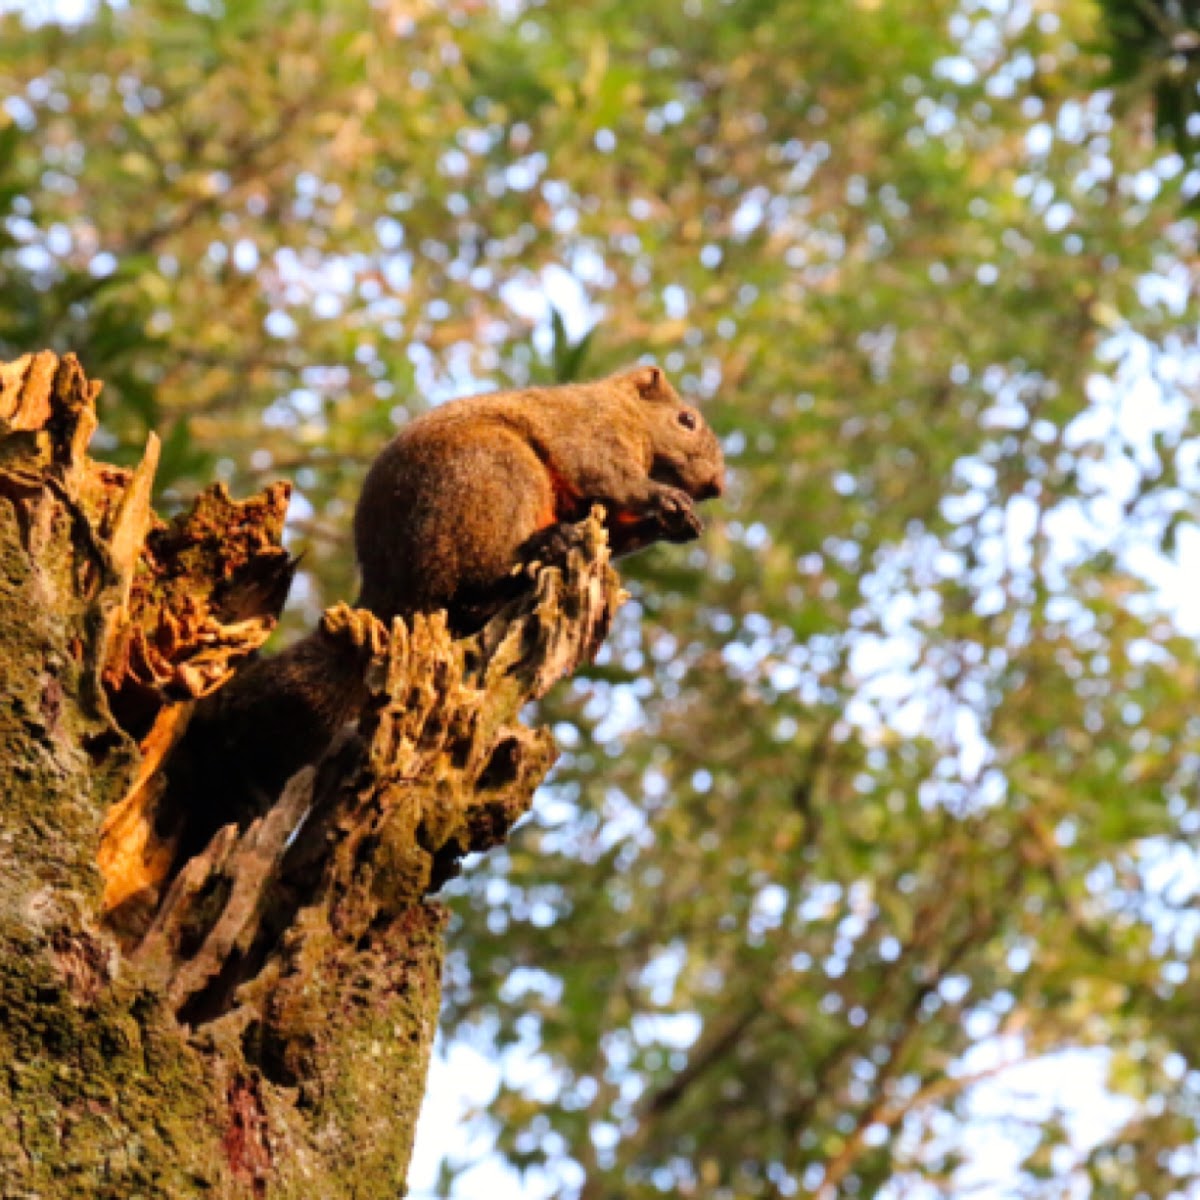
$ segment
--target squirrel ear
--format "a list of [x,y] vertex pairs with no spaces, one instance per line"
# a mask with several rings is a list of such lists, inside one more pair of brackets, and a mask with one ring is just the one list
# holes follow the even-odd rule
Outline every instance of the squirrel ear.
[[647,399],[655,397],[661,394],[664,380],[662,370],[656,366],[644,366],[632,371],[629,377],[640,396]]

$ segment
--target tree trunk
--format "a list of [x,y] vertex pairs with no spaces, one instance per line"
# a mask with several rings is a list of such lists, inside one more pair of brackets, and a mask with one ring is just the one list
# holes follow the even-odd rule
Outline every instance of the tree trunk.
[[164,832],[174,824],[165,771],[196,701],[226,683],[272,630],[295,565],[280,545],[288,491],[283,484],[241,503],[215,485],[169,525],[149,508],[157,441],[132,472],[88,459],[97,391],[74,360],[43,353],[0,367],[0,1111],[0,1193],[5,1197],[251,1196],[325,1198],[402,1195],[438,1012],[444,911],[430,897],[466,853],[496,845],[525,811],[555,755],[548,732],[520,725],[520,709],[595,651],[621,598],[598,521],[585,522],[565,565],[538,573],[531,590],[471,639],[454,642],[439,615],[383,628],[370,614],[339,607],[325,614],[321,635],[342,649],[346,670],[361,671],[366,708],[316,765],[298,772],[256,819],[223,827],[199,853],[183,858]]

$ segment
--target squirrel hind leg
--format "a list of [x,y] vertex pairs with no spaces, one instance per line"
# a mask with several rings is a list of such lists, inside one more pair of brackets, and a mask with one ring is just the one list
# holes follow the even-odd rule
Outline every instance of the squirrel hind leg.
[[529,569],[536,564],[544,566],[564,565],[568,553],[577,540],[574,534],[574,526],[568,522],[556,521],[539,529],[522,543],[518,550],[518,566]]
[[448,609],[451,627],[457,636],[467,636],[479,630],[508,603],[529,591],[536,585],[538,572],[542,567],[564,565],[569,551],[579,543],[572,523],[556,521],[537,530],[517,548],[514,565],[507,574],[488,587],[466,587],[461,589]]

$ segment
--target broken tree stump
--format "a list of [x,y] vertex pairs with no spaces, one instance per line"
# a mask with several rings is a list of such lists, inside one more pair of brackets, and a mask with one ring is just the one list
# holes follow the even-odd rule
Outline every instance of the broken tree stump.
[[296,773],[252,821],[223,827],[195,854],[176,856],[163,779],[194,705],[243,669],[273,628],[295,565],[281,545],[286,484],[240,503],[216,486],[169,524],[150,509],[157,441],[132,471],[88,459],[97,390],[73,358],[40,353],[0,367],[0,1064],[1,1195],[14,1197],[247,1196],[336,1198],[402,1194],[439,1008],[444,912],[432,896],[468,853],[497,845],[525,811],[556,754],[549,733],[520,723],[521,708],[594,654],[622,597],[598,519],[583,522],[564,566],[542,569],[530,590],[472,638],[455,642],[439,614],[384,628],[372,615],[339,606],[325,614],[322,634],[345,649],[345,670],[366,699],[360,719],[340,734],[319,762]]

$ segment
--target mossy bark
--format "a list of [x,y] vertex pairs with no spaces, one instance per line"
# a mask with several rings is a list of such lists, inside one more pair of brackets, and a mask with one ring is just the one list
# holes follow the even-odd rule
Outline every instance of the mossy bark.
[[392,1197],[402,1195],[439,1007],[443,912],[431,897],[464,854],[497,844],[524,812],[555,754],[548,733],[520,725],[520,709],[594,652],[621,597],[598,522],[585,522],[564,567],[542,570],[528,593],[469,641],[454,641],[438,615],[385,629],[369,614],[340,607],[327,613],[320,634],[363,671],[364,712],[315,766],[303,769],[251,819],[223,827],[199,852],[183,857],[162,840],[172,796],[164,781],[193,704],[231,678],[271,631],[294,565],[279,545],[288,490],[281,485],[242,503],[213,488],[168,526],[148,506],[157,445],[132,472],[88,459],[96,392],[75,361],[43,353],[0,368],[0,1138],[0,1195],[6,1197]]

